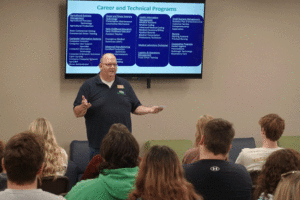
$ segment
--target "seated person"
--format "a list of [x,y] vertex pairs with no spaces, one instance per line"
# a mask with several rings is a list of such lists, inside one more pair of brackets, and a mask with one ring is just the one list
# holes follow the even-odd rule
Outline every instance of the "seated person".
[[94,179],[84,180],[77,183],[65,197],[66,199],[71,200],[106,199],[104,200],[117,199],[127,199],[129,193],[133,188],[134,181],[139,168],[138,167],[139,146],[136,140],[126,127],[125,125],[119,123],[117,124],[113,124],[104,138],[100,148],[100,154],[102,158],[102,161],[99,167],[100,175]]
[[272,153],[267,159],[263,167],[259,176],[258,175],[257,184],[254,193],[254,199],[265,200],[272,200],[276,188],[278,184],[281,179],[281,175],[288,172],[300,170],[300,154],[298,151],[291,149],[282,149]]
[[274,200],[299,200],[300,198],[300,171],[291,171],[287,173],[280,175],[282,176],[281,180],[278,185],[275,192],[274,196]]
[[66,172],[68,161],[68,157],[66,151],[61,147],[58,144],[55,137],[52,126],[48,120],[44,118],[38,118],[32,122],[29,126],[29,131],[40,135],[44,138],[45,142],[45,162],[41,177],[50,176],[55,176],[59,175],[64,176]]
[[170,148],[166,146],[160,146],[156,145],[151,148],[146,154],[142,160],[138,174],[136,182],[136,189],[130,194],[128,199],[133,200],[139,199],[146,200],[166,200],[170,199],[187,200],[202,200],[203,198],[195,192],[193,185],[191,184],[184,178],[183,169],[179,160],[175,152]]
[[235,134],[232,124],[225,120],[221,119],[213,119],[208,122],[204,128],[204,133],[199,143],[200,153],[200,160],[194,163],[183,166],[187,180],[193,184],[197,192],[202,195],[205,200],[251,200],[252,185],[251,178],[245,167],[241,165],[232,163],[225,161],[227,155],[231,147],[231,144]]
[[0,199],[11,200],[20,199],[41,200],[39,199],[48,200],[62,200],[65,198],[50,193],[42,191],[41,189],[37,189],[37,176],[40,176],[44,167],[43,164],[45,156],[43,139],[39,135],[29,132],[24,132],[16,135],[11,138],[7,143],[5,149],[4,156],[2,160],[2,166],[8,177],[7,183],[7,187],[4,191],[0,192]]
[[[7,177],[6,173],[3,172],[3,169],[1,163],[0,164],[0,191],[2,191],[6,189],[7,187]],[[5,145],[3,141],[0,140],[0,163],[3,157]]]
[[277,142],[283,133],[285,127],[285,123],[283,119],[281,118],[276,114],[269,114],[259,119],[259,123],[261,127],[261,134],[263,141],[263,146],[259,148],[246,148],[242,150],[238,157],[236,161],[237,164],[241,164],[244,165],[249,172],[256,171],[260,171],[268,156],[275,151],[282,149],[281,147],[278,147]]
[[200,141],[202,134],[203,136],[203,131],[204,127],[207,123],[209,121],[215,118],[211,117],[213,116],[208,115],[204,115],[199,117],[196,126],[195,141],[193,146],[195,147],[193,148],[188,150],[184,155],[184,157],[182,161],[182,164],[188,164],[196,162],[199,160],[199,149],[198,145]]

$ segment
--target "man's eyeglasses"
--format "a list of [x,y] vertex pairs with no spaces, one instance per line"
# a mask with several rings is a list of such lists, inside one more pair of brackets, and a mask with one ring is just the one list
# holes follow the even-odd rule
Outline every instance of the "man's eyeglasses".
[[107,63],[102,63],[108,67],[117,67],[119,65],[115,64]]
[[282,179],[285,178],[290,175],[296,173],[300,173],[300,171],[291,171],[283,174],[281,174],[281,177]]

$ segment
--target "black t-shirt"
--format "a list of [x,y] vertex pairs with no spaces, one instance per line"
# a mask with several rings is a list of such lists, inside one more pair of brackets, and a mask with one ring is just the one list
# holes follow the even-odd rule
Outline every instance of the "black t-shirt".
[[82,85],[74,102],[74,107],[81,104],[82,99],[82,95],[84,95],[88,102],[92,104],[85,115],[85,120],[88,140],[91,147],[95,148],[99,148],[103,138],[108,132],[112,124],[117,123],[122,123],[129,129],[130,133],[132,130],[130,113],[135,111],[136,108],[141,105],[132,88],[128,81],[120,77],[116,76],[113,84],[111,88],[101,81],[99,74],[94,77],[89,79]]
[[203,196],[205,200],[250,200],[251,198],[252,183],[251,178],[245,167],[241,165],[221,160],[201,160],[197,162],[183,166],[185,173],[186,179],[193,184],[197,192]]

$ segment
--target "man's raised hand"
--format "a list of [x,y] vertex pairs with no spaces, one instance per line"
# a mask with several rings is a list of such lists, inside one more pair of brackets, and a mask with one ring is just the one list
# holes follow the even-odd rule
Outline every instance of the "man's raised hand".
[[81,103],[84,109],[87,109],[91,107],[92,105],[89,103],[88,102],[84,95],[82,95],[82,102]]

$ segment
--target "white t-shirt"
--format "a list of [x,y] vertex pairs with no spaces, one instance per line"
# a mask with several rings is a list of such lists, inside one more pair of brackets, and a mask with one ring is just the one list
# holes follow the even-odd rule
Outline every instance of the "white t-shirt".
[[269,155],[274,152],[278,150],[283,149],[282,147],[272,148],[266,148],[260,147],[262,148],[244,148],[240,153],[235,163],[244,165],[248,171],[253,171],[258,170],[260,171],[266,160]]
[[102,82],[109,86],[110,89],[111,87],[114,82],[114,80],[110,82],[104,81],[106,80],[101,79]]

